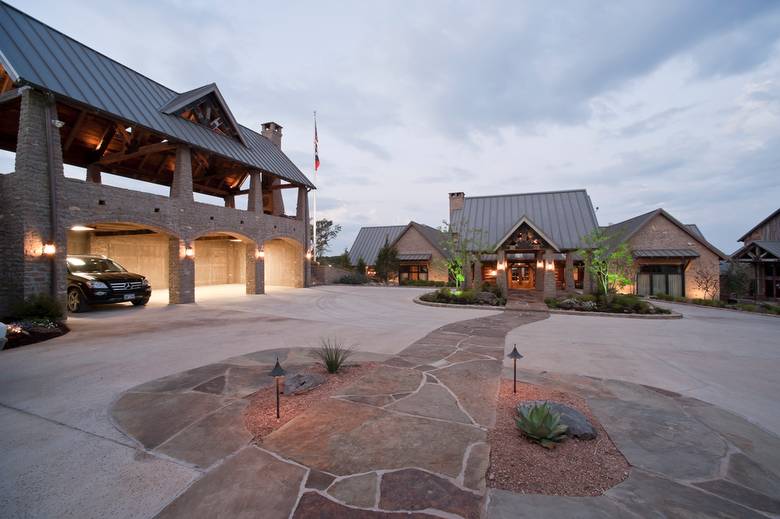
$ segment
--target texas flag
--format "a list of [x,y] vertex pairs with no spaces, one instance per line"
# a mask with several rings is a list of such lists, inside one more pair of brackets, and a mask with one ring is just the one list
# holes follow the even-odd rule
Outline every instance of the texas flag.
[[316,115],[314,120],[315,125],[314,138],[314,163],[315,171],[317,171],[320,165],[320,161],[318,153],[318,137],[317,130]]

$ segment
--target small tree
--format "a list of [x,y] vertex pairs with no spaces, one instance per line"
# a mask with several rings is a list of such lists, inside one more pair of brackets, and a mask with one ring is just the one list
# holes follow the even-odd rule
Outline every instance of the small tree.
[[693,281],[697,288],[704,294],[704,298],[714,299],[716,293],[720,283],[719,276],[719,271],[709,270],[699,266],[693,271]]
[[599,290],[604,293],[607,300],[611,300],[613,294],[622,288],[632,283],[631,278],[633,267],[633,259],[627,243],[622,241],[615,246],[616,236],[611,236],[597,227],[588,235],[584,237],[585,247],[577,252],[585,259],[586,266],[598,284]]
[[329,243],[339,234],[342,229],[341,225],[335,224],[330,220],[323,218],[316,222],[316,248],[317,258],[323,257],[329,249]]
[[473,261],[481,256],[485,251],[483,232],[478,229],[473,229],[464,224],[456,231],[448,222],[443,222],[443,226],[438,229],[446,236],[442,244],[446,256],[441,260],[458,289],[462,288],[465,281],[465,269],[470,267]]
[[388,239],[386,238],[385,243],[379,251],[377,255],[375,268],[378,278],[385,283],[388,283],[391,274],[397,272],[399,265],[398,252],[396,248],[390,245]]
[[344,252],[337,258],[336,265],[347,270],[352,270],[352,266],[348,250],[344,248]]
[[367,270],[367,266],[363,258],[361,257],[360,257],[355,267],[358,274],[365,276]]

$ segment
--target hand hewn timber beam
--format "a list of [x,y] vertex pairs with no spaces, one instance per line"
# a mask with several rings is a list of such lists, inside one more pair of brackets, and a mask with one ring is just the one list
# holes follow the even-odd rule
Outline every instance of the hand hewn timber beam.
[[105,153],[113,138],[117,130],[113,125],[108,127],[103,136],[94,155],[94,160],[96,161],[101,159]]
[[293,184],[277,184],[271,186],[271,190],[275,190],[286,189],[296,188],[300,187],[300,186]]
[[117,153],[106,156],[100,159],[98,162],[104,165],[113,164],[140,157],[153,153],[166,152],[175,149],[175,145],[168,143],[156,143],[140,147],[138,150],[130,153]]
[[63,145],[63,151],[68,151],[80,129],[86,117],[87,113],[81,110],[71,130],[69,131],[68,136]]

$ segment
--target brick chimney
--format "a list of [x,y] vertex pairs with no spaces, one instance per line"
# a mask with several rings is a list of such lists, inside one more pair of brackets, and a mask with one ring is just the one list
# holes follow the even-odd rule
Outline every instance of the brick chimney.
[[282,130],[282,126],[274,122],[266,122],[261,125],[261,135],[267,138],[276,146],[281,149]]
[[449,204],[450,222],[452,219],[453,211],[464,208],[465,198],[465,192],[454,192],[449,194]]

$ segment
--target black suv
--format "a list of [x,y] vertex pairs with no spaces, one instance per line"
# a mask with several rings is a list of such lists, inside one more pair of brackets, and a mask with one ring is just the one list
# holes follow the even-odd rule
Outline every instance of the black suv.
[[151,286],[148,280],[142,275],[130,273],[120,265],[105,256],[87,255],[74,255],[67,257],[68,280],[67,301],[68,310],[72,312],[81,312],[87,310],[90,304],[103,304],[125,302],[130,302],[136,306],[146,305],[151,295]]

